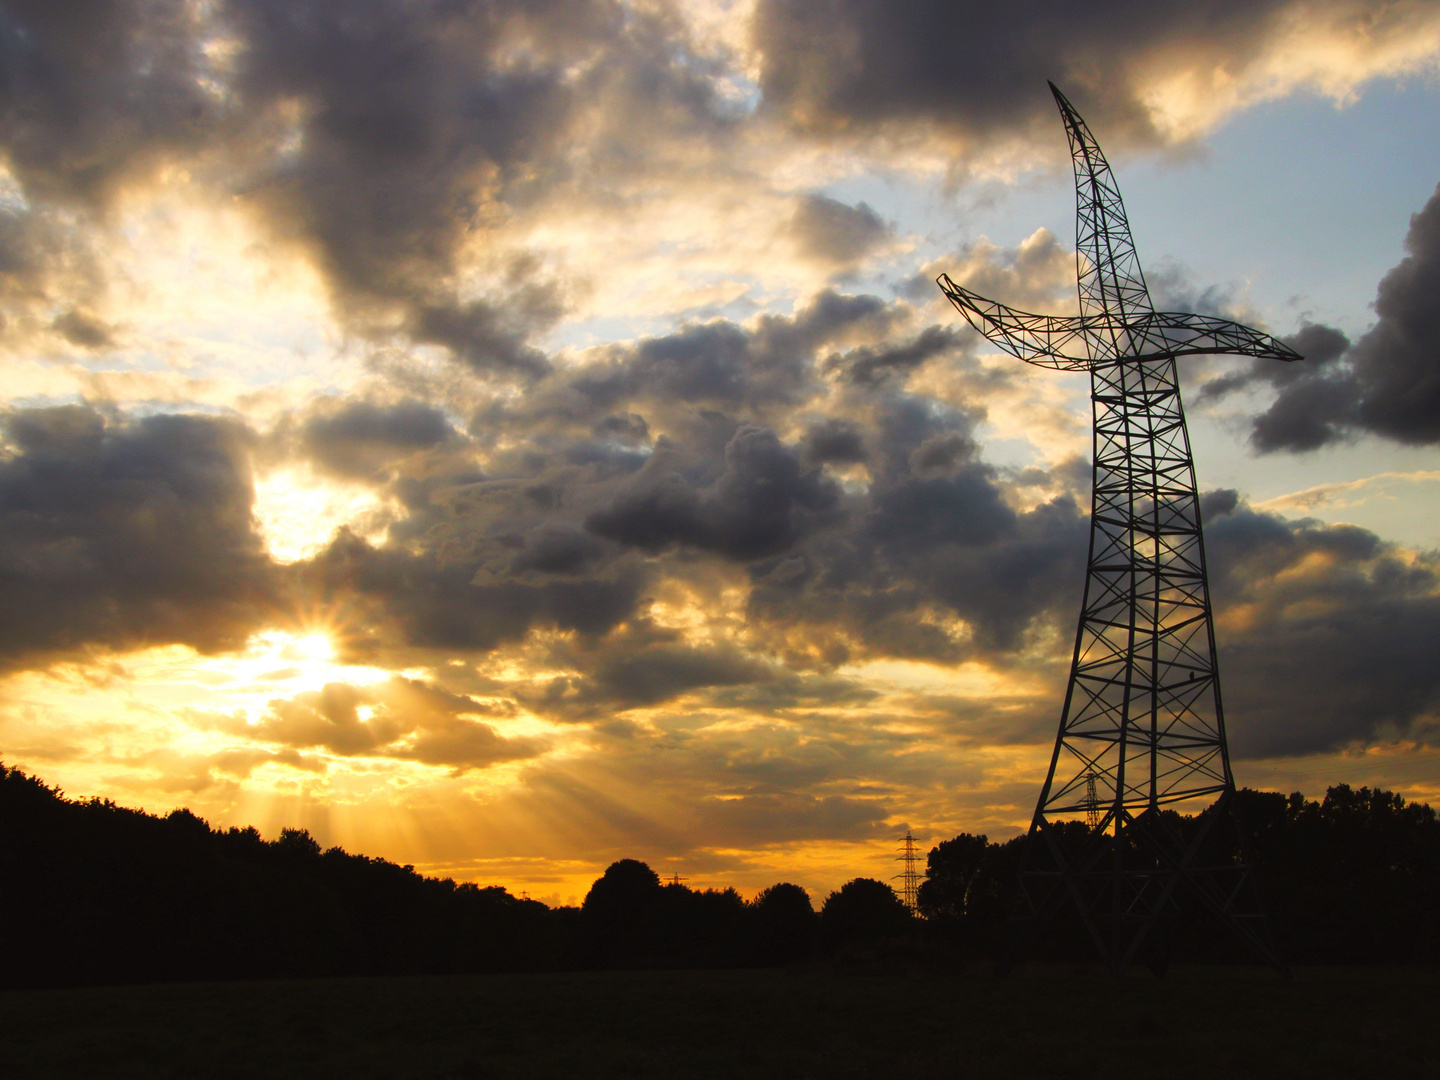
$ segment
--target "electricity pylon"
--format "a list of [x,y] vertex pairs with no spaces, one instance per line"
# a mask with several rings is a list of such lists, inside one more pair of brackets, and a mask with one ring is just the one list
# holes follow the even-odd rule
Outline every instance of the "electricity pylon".
[[908,829],[902,842],[901,854],[894,860],[904,862],[904,871],[895,877],[902,882],[901,900],[912,915],[918,915],[918,888],[922,874],[915,868],[919,858],[912,832]]
[[[1070,102],[1051,84],[1069,138],[1077,189],[1077,268],[1080,314],[1076,317],[1043,316],[1013,310],[969,291],[942,275],[937,282],[972,327],[1006,352],[1037,366],[1090,373],[1094,429],[1091,537],[1084,597],[1057,741],[1030,828],[1020,886],[1026,918],[1009,963],[1014,963],[1061,910],[1072,904],[1107,966],[1117,975],[1138,958],[1163,971],[1172,930],[1196,908],[1207,909],[1270,964],[1285,970],[1270,941],[1233,812],[1234,784],[1227,748],[1195,472],[1177,379],[1176,357],[1220,353],[1294,361],[1301,356],[1271,336],[1222,318],[1154,311],[1113,174],[1097,143]],[[1189,828],[1161,808],[1197,808],[1211,803]],[[1083,814],[1081,825],[1060,825]]]

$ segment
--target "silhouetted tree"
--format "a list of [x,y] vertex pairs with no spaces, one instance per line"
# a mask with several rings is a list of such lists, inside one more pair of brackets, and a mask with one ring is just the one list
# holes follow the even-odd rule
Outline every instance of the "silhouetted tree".
[[0,966],[0,984],[11,986],[176,979],[444,972],[556,967],[568,959],[571,917],[502,890],[423,877],[407,867],[321,847],[305,830],[289,830],[267,844],[253,828],[216,830],[186,809],[158,817],[101,800],[73,801],[22,772],[0,765],[0,926],[6,927],[6,963]]
[[990,843],[985,835],[961,834],[948,841],[943,841],[928,853],[925,879],[921,882],[917,897],[921,913],[927,918],[927,933],[940,936],[961,949],[962,955],[998,956],[1006,937],[1008,918],[1015,903],[1017,877],[1024,853],[1024,835],[1003,843]]
[[918,907],[928,919],[960,920],[968,913],[970,894],[985,867],[987,856],[991,847],[987,836],[962,833],[952,839],[940,843],[928,853],[925,877],[918,890]]
[[646,913],[636,959],[647,966],[692,968],[733,966],[743,961],[745,950],[745,904],[733,888],[692,890],[678,883],[664,885]]
[[873,879],[857,878],[845,883],[839,890],[829,894],[823,904],[820,914],[822,929],[826,944],[833,948],[846,945],[869,943],[906,933],[913,925],[912,915],[889,884]]
[[662,889],[658,874],[644,862],[628,858],[613,862],[593,884],[581,906],[589,962],[601,965],[640,966],[649,959],[645,939],[646,924],[652,906],[660,899]]
[[[580,966],[729,966],[799,959],[817,923],[823,943],[842,948],[906,934],[915,924],[888,884],[857,878],[829,896],[817,918],[803,889],[787,883],[770,887],[747,906],[733,889],[696,890],[665,884],[641,861],[620,859],[595,883],[581,908],[557,908],[515,898],[503,889],[421,876],[414,868],[322,846],[304,829],[288,829],[269,843],[253,828],[214,829],[187,809],[159,817],[99,799],[72,800],[35,778],[0,764],[0,925],[7,933],[0,985],[11,987],[104,982],[553,969]],[[1435,962],[1440,959],[1440,825],[1433,810],[1384,790],[1338,785],[1318,800],[1241,789],[1235,797],[1281,950],[1293,962]],[[929,941],[937,932],[972,956],[993,953],[1001,942],[1025,838],[995,844],[963,833],[931,851],[921,895]],[[1229,935],[1207,933],[1199,921],[1175,933],[1175,960],[1244,958]],[[1061,920],[1035,953],[1056,959],[1093,955],[1083,931]],[[1212,831],[1203,859],[1239,859],[1240,837]],[[1072,853],[1091,836],[1083,821],[1058,824],[1055,841]],[[1167,823],[1185,837],[1195,836],[1206,818],[1165,811]]]
[[778,883],[761,891],[750,904],[753,955],[756,963],[763,965],[784,964],[808,958],[813,951],[818,927],[818,917],[805,889],[792,883]]

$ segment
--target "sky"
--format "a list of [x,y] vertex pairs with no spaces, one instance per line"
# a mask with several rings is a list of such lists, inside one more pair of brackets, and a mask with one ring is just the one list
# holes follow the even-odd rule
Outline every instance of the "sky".
[[907,829],[926,847],[965,830],[1004,840],[1027,826],[1054,740],[1080,598],[1088,531],[1090,416],[1085,376],[1027,368],[977,338],[933,286],[937,273],[1026,311],[1075,311],[1074,196],[1066,143],[1046,79],[1076,103],[1115,167],[1157,308],[1226,315],[1283,337],[1308,358],[1295,366],[1221,357],[1186,360],[1183,386],[1201,486],[1232,761],[1240,785],[1318,795],[1340,781],[1440,799],[1440,9],[1428,2],[1213,0],[988,5],[867,0],[90,0],[6,0],[0,22],[0,757],[66,790],[160,813],[186,805],[216,826],[307,827],[321,843],[572,904],[613,859],[637,857],[697,888],[799,882],[818,898],[854,876],[891,877]]

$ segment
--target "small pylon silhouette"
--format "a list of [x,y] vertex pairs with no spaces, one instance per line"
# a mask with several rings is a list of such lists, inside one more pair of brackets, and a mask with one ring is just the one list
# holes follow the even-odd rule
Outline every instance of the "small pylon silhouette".
[[[971,326],[1011,355],[1038,366],[1090,373],[1094,428],[1091,539],[1084,596],[1065,701],[1050,767],[1032,820],[1020,885],[1026,918],[1006,967],[1015,962],[1063,908],[1074,907],[1108,968],[1118,975],[1136,958],[1163,972],[1176,929],[1200,908],[1213,914],[1266,961],[1284,971],[1270,939],[1234,810],[1235,786],[1228,756],[1194,465],[1178,385],[1176,357],[1220,353],[1294,361],[1301,356],[1271,336],[1219,317],[1154,311],[1113,174],[1092,134],[1069,101],[1051,84],[1069,139],[1077,188],[1078,317],[1043,316],[1013,310],[965,289],[943,274],[937,282]],[[1199,808],[1211,803],[1188,830],[1161,808]],[[1061,824],[1084,813],[1083,836]]]
[[895,878],[902,882],[901,899],[912,914],[919,915],[918,900],[918,891],[921,875],[915,866],[919,858],[912,832],[908,829],[902,842],[901,854],[895,860],[904,862],[904,871]]

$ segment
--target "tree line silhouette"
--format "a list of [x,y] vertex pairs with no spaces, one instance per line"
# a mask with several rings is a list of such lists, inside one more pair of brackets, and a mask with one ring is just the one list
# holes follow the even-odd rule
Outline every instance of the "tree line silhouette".
[[[1306,800],[1303,795],[1240,789],[1236,794],[1236,814],[1248,834],[1248,858],[1254,867],[1269,916],[1270,931],[1282,956],[1292,963],[1440,962],[1440,823],[1433,808],[1378,788],[1331,786],[1322,800]],[[929,930],[963,956],[995,958],[1004,946],[1006,924],[1015,911],[1015,884],[1023,859],[1024,835],[996,844],[981,835],[960,834],[929,852],[926,877],[919,887],[918,904]],[[1175,960],[1227,961],[1247,958],[1240,943],[1200,918],[1177,943]],[[1061,918],[1041,949],[1052,958],[1089,959],[1094,953],[1078,921]],[[1181,840],[1190,841],[1204,818],[1161,811]],[[1084,822],[1066,822],[1059,827],[1061,845],[1078,849],[1088,831]],[[1203,851],[1204,857],[1222,863],[1244,857],[1233,842]]]
[[[11,987],[145,981],[628,968],[715,968],[898,956],[962,961],[996,956],[1005,939],[1022,838],[1000,843],[964,833],[931,850],[915,919],[885,882],[857,877],[826,897],[817,911],[801,886],[778,882],[746,902],[734,888],[700,890],[662,881],[651,867],[633,858],[614,862],[593,885],[580,907],[549,907],[498,888],[425,877],[411,867],[321,846],[305,830],[287,829],[268,842],[253,828],[214,829],[187,809],[156,816],[100,799],[72,800],[37,778],[0,764],[0,921],[7,943],[0,985]],[[1283,951],[1293,963],[1440,960],[1440,827],[1432,810],[1388,791],[1331,787],[1322,801],[1248,790],[1239,793]],[[1200,932],[1190,938],[1188,959],[1230,959],[1229,943]],[[1063,925],[1046,948],[1054,959],[1081,955],[1084,943]],[[1177,829],[1195,828],[1196,819],[1174,816]]]

